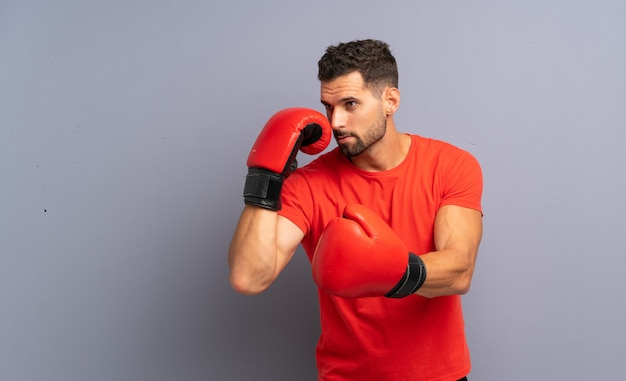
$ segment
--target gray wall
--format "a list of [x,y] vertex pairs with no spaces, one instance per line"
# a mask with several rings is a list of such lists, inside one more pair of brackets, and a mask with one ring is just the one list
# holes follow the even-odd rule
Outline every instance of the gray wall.
[[268,116],[287,106],[320,107],[315,65],[327,44],[373,36],[390,42],[401,69],[402,106],[396,118],[400,129],[449,141],[476,154],[485,172],[485,231],[473,288],[464,299],[468,335],[474,360],[472,380],[600,380],[621,378],[626,373],[624,307],[626,157],[622,148],[626,139],[626,4],[621,1],[329,1],[153,1],[3,0],[0,9],[0,379],[12,381],[207,380],[314,380],[314,346],[319,332],[315,294],[306,259],[301,251],[269,292],[253,298],[234,294],[227,282],[226,250],[242,205],[241,194],[248,150]]

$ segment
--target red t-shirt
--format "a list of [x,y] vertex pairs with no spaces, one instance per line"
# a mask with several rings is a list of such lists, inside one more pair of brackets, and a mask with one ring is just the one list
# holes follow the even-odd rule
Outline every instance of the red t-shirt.
[[[482,176],[479,164],[471,154],[444,142],[412,135],[411,149],[405,160],[397,167],[385,172],[367,172],[356,167],[337,149],[322,155],[306,166],[297,170],[285,181],[282,192],[282,209],[279,213],[296,224],[305,234],[302,245],[311,261],[321,233],[330,219],[340,215],[347,204],[358,203],[368,206],[386,221],[414,254],[423,254],[434,250],[433,228],[436,211],[442,206],[451,204],[481,210]],[[426,298],[416,295],[400,299],[380,297],[350,299],[333,296],[319,289],[321,333],[316,352],[319,380],[330,381],[455,380],[466,376],[470,370],[470,359],[465,337],[460,295]]]

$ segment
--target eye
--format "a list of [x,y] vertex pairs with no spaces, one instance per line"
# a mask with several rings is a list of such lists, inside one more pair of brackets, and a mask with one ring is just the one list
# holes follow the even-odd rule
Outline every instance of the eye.
[[351,109],[349,108],[353,108],[357,106],[357,103],[354,101],[347,101],[345,105],[346,105],[346,108]]

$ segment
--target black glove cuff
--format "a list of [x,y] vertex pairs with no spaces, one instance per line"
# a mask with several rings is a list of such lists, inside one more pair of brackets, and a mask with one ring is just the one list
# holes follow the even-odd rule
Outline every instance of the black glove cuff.
[[259,206],[271,210],[277,211],[281,209],[281,190],[285,177],[279,174],[274,173],[261,168],[249,168],[245,183],[243,194],[245,204]]
[[391,298],[402,298],[412,294],[418,290],[423,284],[426,278],[427,271],[424,263],[420,257],[412,253],[409,253],[409,258],[405,274],[395,287],[388,293],[384,296]]

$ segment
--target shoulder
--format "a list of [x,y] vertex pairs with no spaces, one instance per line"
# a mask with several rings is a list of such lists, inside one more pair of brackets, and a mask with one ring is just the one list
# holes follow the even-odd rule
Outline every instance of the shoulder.
[[436,154],[440,153],[451,154],[470,154],[467,151],[457,146],[445,141],[437,139],[425,137],[418,135],[411,135],[413,142],[416,142],[417,147],[422,149],[422,152],[426,154]]
[[421,163],[428,162],[438,165],[444,165],[449,164],[456,165],[460,162],[471,162],[478,166],[478,162],[474,156],[468,151],[445,141],[416,135],[411,135],[412,138],[415,145],[413,152]]

